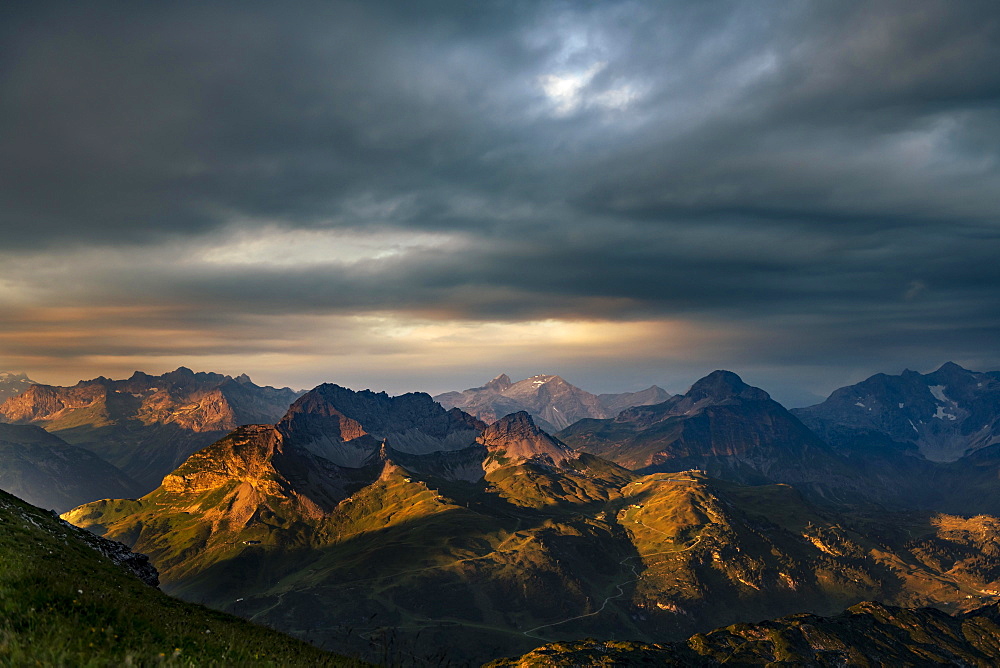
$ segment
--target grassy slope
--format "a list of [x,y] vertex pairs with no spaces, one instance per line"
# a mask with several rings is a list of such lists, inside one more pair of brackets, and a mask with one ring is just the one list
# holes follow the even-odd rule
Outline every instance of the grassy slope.
[[138,580],[80,541],[72,529],[49,514],[0,491],[0,664],[9,665],[93,666],[144,665],[293,665],[360,665],[354,661],[335,656],[284,635],[207,608],[173,599]]

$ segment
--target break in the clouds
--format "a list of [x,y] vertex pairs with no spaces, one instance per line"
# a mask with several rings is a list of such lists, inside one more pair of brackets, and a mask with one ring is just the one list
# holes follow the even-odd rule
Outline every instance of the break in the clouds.
[[262,375],[266,381],[302,386],[327,379],[397,389],[455,389],[506,372],[552,371],[603,392],[657,382],[675,389],[715,367],[732,367],[794,402],[876,371],[929,368],[949,358],[980,368],[996,368],[1000,312],[1000,11],[993,2],[539,2],[193,3],[7,3],[0,11],[0,345],[0,364],[56,381],[179,364]]

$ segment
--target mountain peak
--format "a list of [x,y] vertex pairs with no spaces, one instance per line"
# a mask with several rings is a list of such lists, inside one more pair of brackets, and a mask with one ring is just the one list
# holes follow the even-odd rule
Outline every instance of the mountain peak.
[[947,361],[932,374],[939,375],[967,374],[971,371],[953,362]]
[[693,384],[686,396],[691,400],[696,402],[706,399],[717,401],[724,401],[737,398],[752,400],[766,400],[771,398],[764,390],[747,385],[736,373],[724,370],[717,370]]
[[496,453],[515,460],[549,459],[553,464],[559,464],[576,456],[565,444],[538,428],[528,411],[519,411],[503,417],[487,427],[477,441],[483,445],[492,453]]
[[470,446],[484,425],[460,410],[447,410],[425,393],[411,393],[395,396],[369,390],[356,391],[331,383],[323,383],[295,401],[278,424],[278,429],[294,446],[304,448],[342,467],[357,468],[368,463],[379,451],[380,443],[386,443],[392,450],[410,454],[421,454],[462,449]]
[[501,373],[489,382],[483,387],[501,392],[509,387],[513,384],[511,378],[505,373]]
[[527,411],[522,410],[507,415],[501,418],[488,427],[488,430],[501,431],[508,433],[516,433],[520,435],[528,434],[535,435],[542,433],[535,424],[533,419]]

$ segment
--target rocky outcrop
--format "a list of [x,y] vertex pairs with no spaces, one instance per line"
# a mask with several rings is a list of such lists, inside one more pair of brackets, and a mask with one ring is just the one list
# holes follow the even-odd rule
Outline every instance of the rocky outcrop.
[[134,553],[121,543],[100,537],[60,519],[51,514],[5,492],[0,491],[0,530],[9,536],[15,531],[27,532],[40,531],[62,544],[80,542],[99,553],[122,569],[152,587],[157,587],[159,583],[158,573],[146,555]]
[[508,464],[530,461],[546,463],[557,467],[572,459],[576,459],[578,455],[560,441],[536,427],[530,415],[525,410],[504,417],[489,425],[476,441],[486,447],[488,454],[484,467],[487,472]]
[[159,587],[159,574],[146,555],[133,552],[122,543],[97,536],[89,532],[78,528],[64,521],[64,524],[72,529],[80,540],[126,571],[152,587]]
[[739,624],[693,636],[685,642],[657,644],[592,640],[548,644],[518,658],[499,660],[487,665],[493,668],[525,668],[535,666],[569,666],[580,667],[618,665],[707,666],[729,665],[750,666],[790,665],[811,667],[840,666],[902,666],[943,665],[991,667],[1000,663],[1000,608],[996,603],[968,613],[953,616],[932,608],[904,608],[865,601],[853,606],[840,615],[830,617],[802,614],[751,624]]

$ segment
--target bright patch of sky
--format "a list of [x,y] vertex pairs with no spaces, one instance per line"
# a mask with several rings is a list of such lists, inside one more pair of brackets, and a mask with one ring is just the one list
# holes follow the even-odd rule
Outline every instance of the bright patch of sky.
[[597,107],[609,110],[625,110],[639,95],[635,87],[629,84],[623,84],[610,88],[595,90],[592,85],[594,78],[606,68],[607,63],[599,60],[583,70],[544,74],[538,77],[538,85],[551,103],[551,113],[558,117],[568,116],[582,109]]
[[278,226],[269,226],[262,229],[242,232],[200,251],[198,259],[209,264],[233,266],[240,265],[291,267],[323,265],[345,265],[402,256],[415,251],[454,246],[458,241],[453,235],[399,230],[336,229],[328,230],[286,229]]

